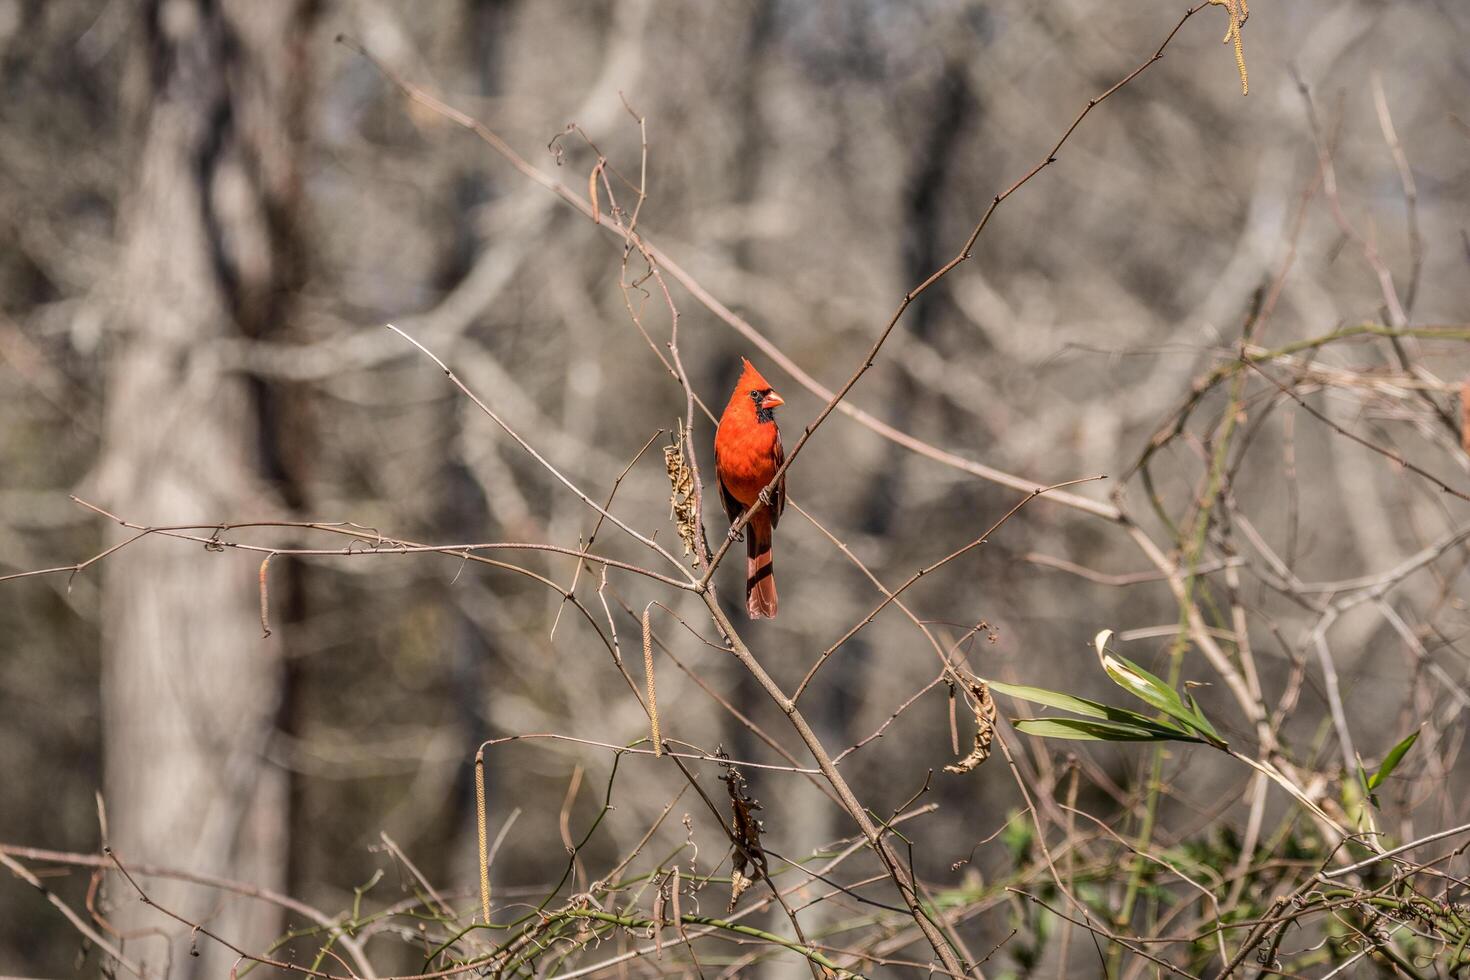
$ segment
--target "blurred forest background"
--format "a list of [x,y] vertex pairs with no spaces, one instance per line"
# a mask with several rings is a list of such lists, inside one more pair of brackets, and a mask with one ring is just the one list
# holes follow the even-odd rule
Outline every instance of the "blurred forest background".
[[[8,855],[151,976],[226,977],[239,955],[148,908],[101,855],[98,792],[121,860],[266,888],[335,917],[424,903],[414,916],[382,916],[354,941],[381,976],[472,962],[476,947],[429,952],[479,913],[474,753],[484,739],[539,732],[620,745],[648,736],[649,718],[598,635],[616,630],[629,676],[641,688],[640,616],[653,607],[663,736],[784,769],[745,769],[774,866],[862,840],[820,776],[780,710],[724,645],[699,595],[588,566],[576,589],[590,620],[531,578],[442,555],[373,554],[375,535],[427,543],[534,542],[578,549],[598,518],[384,323],[392,321],[437,354],[512,428],[600,504],[644,442],[685,416],[685,392],[658,360],[670,333],[663,295],[613,229],[593,224],[335,38],[344,33],[399,75],[478,119],[582,201],[598,159],[636,183],[645,118],[648,186],[637,229],[821,385],[840,388],[905,295],[957,252],[992,199],[1037,164],[1082,108],[1154,53],[1184,9],[1139,2],[741,2],[0,0],[0,575],[71,565],[133,535],[68,494],[139,526],[276,521],[354,522],[365,530],[352,556],[279,556],[268,565],[270,637],[262,638],[261,555],[151,535],[85,568],[0,582],[0,833]],[[1464,821],[1468,503],[1459,385],[1470,370],[1470,7],[1448,0],[1259,0],[1242,32],[1251,93],[1243,99],[1223,4],[1189,18],[1158,62],[1091,112],[1049,167],[999,207],[967,261],[916,300],[846,402],[925,444],[1022,478],[1008,488],[833,413],[789,470],[790,496],[838,540],[789,508],[776,537],[782,614],[770,624],[744,620],[738,552],[715,575],[724,609],[776,683],[792,692],[819,656],[884,599],[853,557],[891,588],[981,535],[1033,487],[1107,473],[1066,500],[1036,498],[988,540],[904,593],[934,637],[978,675],[1124,703],[1090,648],[1101,628],[1132,661],[1185,681],[1234,749],[1278,765],[1327,819],[1211,747],[1055,742],[997,728],[1015,760],[944,773],[970,746],[974,711],[912,621],[891,607],[840,647],[800,699],[801,712],[833,756],[899,717],[840,767],[874,820],[937,803],[905,823],[899,848],[974,964],[987,976],[1139,976],[1222,973],[1248,934],[1124,948],[1098,936],[1177,937],[1224,906],[1248,923],[1334,859],[1333,820],[1399,845]],[[729,876],[729,841],[673,760],[625,755],[575,741],[521,740],[485,752],[497,918],[594,892],[617,865]],[[1365,903],[1334,910],[1238,969],[1445,976],[1470,932],[1456,917],[1375,924]],[[788,876],[799,918],[844,970],[919,977],[936,957],[891,883],[866,851],[831,873],[887,909]],[[782,395],[787,450],[827,401],[672,280],[681,358],[695,393],[718,411],[748,355]],[[312,916],[234,891],[139,872],[151,898],[252,952],[369,976],[361,962],[320,956],[325,931],[271,945]],[[127,975],[11,868],[0,875],[0,974]],[[603,967],[604,975],[809,976],[809,962],[776,944],[698,943],[698,966],[668,929],[664,951]],[[612,513],[675,551],[662,436],[619,483]],[[574,929],[507,975],[559,975],[649,945],[648,932],[604,922],[599,946]],[[1354,773],[1423,724],[1422,738],[1368,805]],[[217,534],[268,548],[342,549],[336,536],[263,526]],[[593,550],[682,578],[608,523]],[[567,586],[577,563],[568,555],[488,552]],[[1454,856],[1422,894],[1453,910],[1467,862]],[[601,898],[659,919],[667,884]],[[728,818],[720,766],[681,759]],[[693,438],[708,493],[713,426],[698,412]],[[730,885],[711,883],[683,909],[722,914]],[[792,921],[769,905],[747,921],[786,936]],[[716,546],[728,526],[710,496],[705,523]],[[609,792],[613,806],[558,882]],[[636,194],[612,181],[625,218]]]

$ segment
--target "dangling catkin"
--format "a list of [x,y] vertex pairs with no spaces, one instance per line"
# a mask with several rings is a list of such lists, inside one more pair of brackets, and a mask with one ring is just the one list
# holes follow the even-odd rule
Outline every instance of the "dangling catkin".
[[487,835],[487,818],[483,750],[483,745],[475,756],[475,778],[480,889],[483,920],[486,925],[490,925]]
[[653,662],[650,606],[646,607],[642,619],[643,641],[643,651],[647,690],[647,706],[651,724],[651,736],[656,757],[661,756],[662,750],[659,721],[657,711],[655,681]]

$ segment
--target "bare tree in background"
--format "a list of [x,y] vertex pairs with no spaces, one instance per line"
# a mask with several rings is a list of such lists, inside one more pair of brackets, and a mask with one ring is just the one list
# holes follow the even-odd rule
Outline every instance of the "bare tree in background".
[[[166,1],[144,5],[136,32],[138,85],[135,108],[143,136],[137,181],[125,197],[123,248],[116,290],[125,333],[109,368],[101,481],[105,494],[125,498],[158,515],[230,512],[243,507],[279,511],[288,504],[279,393],[248,376],[225,373],[216,354],[222,341],[278,335],[298,273],[292,227],[298,183],[292,142],[306,77],[300,49],[315,6],[308,2],[256,4]],[[114,848],[133,860],[186,859],[196,868],[280,888],[286,874],[287,776],[264,757],[284,697],[280,640],[262,640],[256,595],[204,549],[181,559],[151,548],[107,573],[103,700],[107,746],[105,793]],[[279,917],[268,907],[231,906],[214,920],[222,930],[256,943],[279,931]],[[178,885],[168,896],[200,916],[209,916],[216,901]],[[197,976],[223,976],[233,958],[217,948],[202,951]],[[277,587],[277,605],[289,605],[287,588]]]

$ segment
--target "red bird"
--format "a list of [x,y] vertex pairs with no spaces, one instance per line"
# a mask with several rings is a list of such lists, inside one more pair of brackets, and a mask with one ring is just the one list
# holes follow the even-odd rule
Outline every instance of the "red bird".
[[785,505],[785,475],[769,494],[769,506],[759,504],[759,495],[771,482],[785,459],[773,410],[785,403],[748,360],[742,359],[744,370],[719,421],[715,437],[716,470],[723,507],[732,523],[747,509],[759,506],[749,521],[745,533],[747,548],[747,608],[751,619],[774,618],[777,611],[777,596],[772,563],[772,536]]

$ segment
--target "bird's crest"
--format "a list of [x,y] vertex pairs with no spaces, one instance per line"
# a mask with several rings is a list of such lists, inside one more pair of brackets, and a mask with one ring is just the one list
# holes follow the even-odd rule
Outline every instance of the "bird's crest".
[[742,356],[743,370],[738,386],[739,390],[767,390],[773,388],[749,360]]

